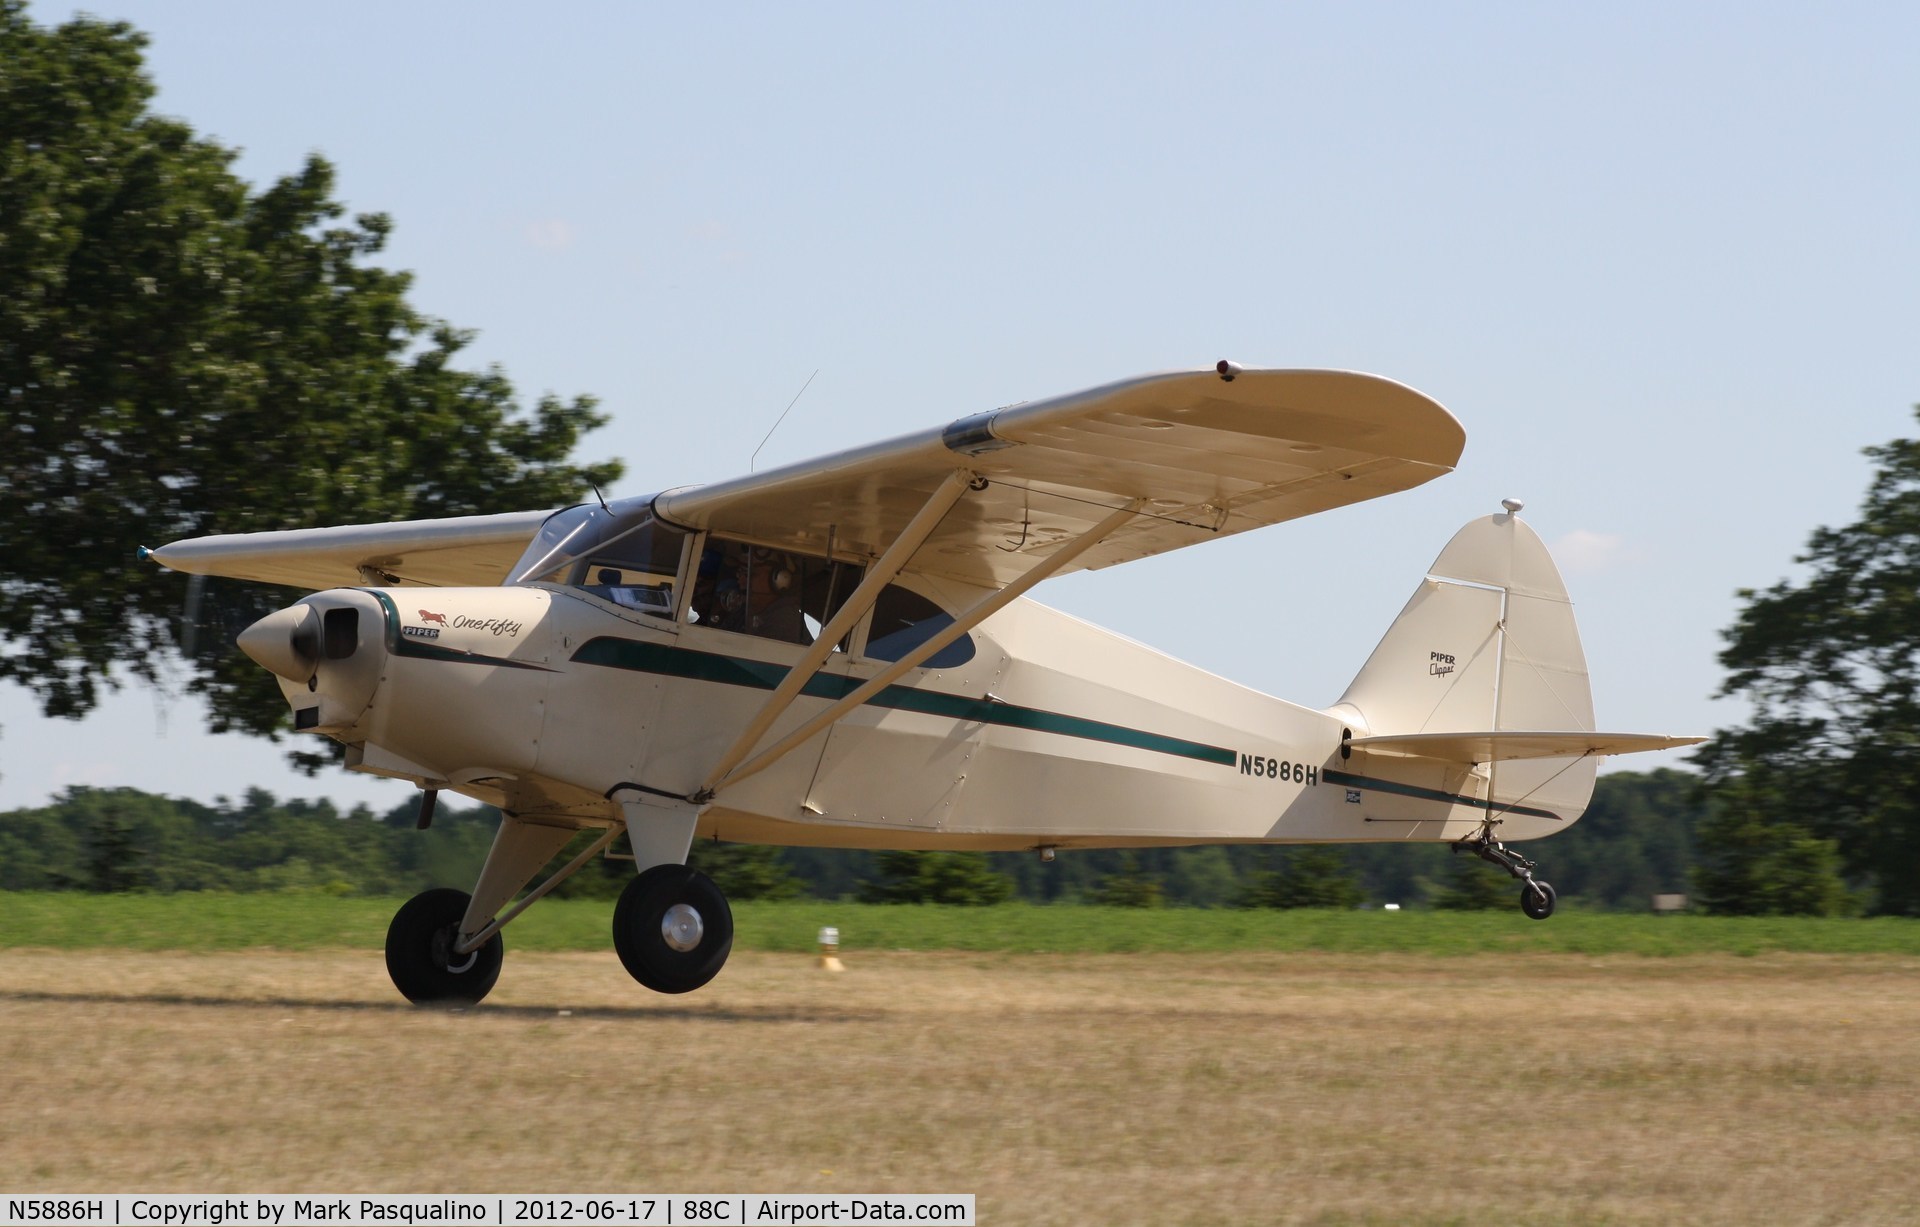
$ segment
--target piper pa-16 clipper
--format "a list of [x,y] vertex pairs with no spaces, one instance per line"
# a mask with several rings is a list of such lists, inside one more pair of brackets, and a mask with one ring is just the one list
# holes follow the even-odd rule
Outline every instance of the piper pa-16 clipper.
[[[150,555],[173,570],[289,585],[314,593],[246,628],[238,645],[277,676],[298,729],[343,742],[349,769],[414,782],[425,825],[440,790],[498,806],[503,819],[473,892],[428,890],[398,910],[385,949],[396,988],[412,1002],[478,1002],[498,979],[507,922],[626,833],[638,871],[614,907],[613,942],[624,967],[646,988],[677,994],[708,983],[730,953],[733,917],[719,888],[685,863],[692,839],[885,849],[1055,850],[1235,842],[1436,841],[1474,852],[1519,878],[1525,914],[1545,919],[1556,895],[1510,844],[1567,828],[1591,798],[1597,756],[1686,745],[1699,738],[1596,733],[1586,666],[1563,580],[1515,501],[1458,531],[1337,704],[1320,711],[1269,697],[1022,598],[1047,576],[1119,563],[1411,488],[1452,470],[1465,443],[1461,424],[1434,400],[1383,377],[1318,370],[1245,370],[1223,361],[1215,369],[1152,375],[964,418],[944,426],[730,481],[560,510],[210,537],[172,543]],[[515,898],[582,829],[600,836],[516,903]]]

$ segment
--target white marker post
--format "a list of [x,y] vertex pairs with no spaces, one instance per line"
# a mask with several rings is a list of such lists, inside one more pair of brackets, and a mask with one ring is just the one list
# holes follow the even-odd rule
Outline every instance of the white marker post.
[[839,930],[835,927],[824,927],[819,930],[818,941],[819,953],[817,963],[818,967],[829,972],[844,972],[844,966],[838,956],[839,944]]

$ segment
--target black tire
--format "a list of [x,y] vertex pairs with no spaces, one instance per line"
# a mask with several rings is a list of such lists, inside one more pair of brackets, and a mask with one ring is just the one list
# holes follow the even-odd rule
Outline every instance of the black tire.
[[1520,903],[1522,909],[1526,916],[1534,920],[1545,920],[1553,914],[1557,898],[1554,888],[1547,882],[1535,880],[1523,886]]
[[[734,929],[730,908],[723,893],[708,876],[684,865],[669,864],[650,867],[628,884],[619,898],[613,916],[614,946],[624,967],[641,985],[657,992],[675,994],[693,991],[709,982],[720,971],[730,952]],[[689,949],[676,949],[664,932],[669,912],[677,907],[690,909],[700,925],[697,939]],[[675,917],[684,923],[688,913],[679,911]],[[682,940],[689,940],[683,927]]]
[[483,999],[495,985],[503,963],[504,945],[499,933],[468,957],[457,957],[451,952],[471,896],[458,890],[439,888],[418,894],[401,907],[390,924],[385,945],[386,964],[392,982],[405,998],[417,1005],[472,1005]]

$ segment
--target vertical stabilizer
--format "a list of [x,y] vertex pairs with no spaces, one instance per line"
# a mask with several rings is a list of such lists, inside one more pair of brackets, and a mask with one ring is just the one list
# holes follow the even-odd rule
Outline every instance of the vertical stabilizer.
[[[1542,540],[1510,511],[1472,521],[1453,537],[1331,713],[1348,724],[1356,737],[1515,730],[1591,732],[1596,728],[1586,664],[1565,585]],[[1590,795],[1594,773],[1593,759],[1556,758],[1498,762],[1476,769],[1495,800],[1579,814]]]
[[1586,666],[1570,602],[1558,570],[1537,534],[1514,514],[1501,514],[1471,521],[1452,538],[1335,708],[1373,735],[1474,730],[1593,730],[1594,720]]

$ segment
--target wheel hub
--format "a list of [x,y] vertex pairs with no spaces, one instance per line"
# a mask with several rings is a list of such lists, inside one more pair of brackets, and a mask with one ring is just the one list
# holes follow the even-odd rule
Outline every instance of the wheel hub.
[[441,930],[435,934],[432,940],[433,961],[449,973],[458,975],[471,970],[477,961],[479,953],[478,948],[463,955],[456,953],[456,948],[459,938],[459,928],[457,924]]
[[705,928],[703,920],[698,910],[689,904],[677,903],[666,909],[661,922],[661,933],[664,941],[671,949],[683,953],[692,951],[700,944]]

